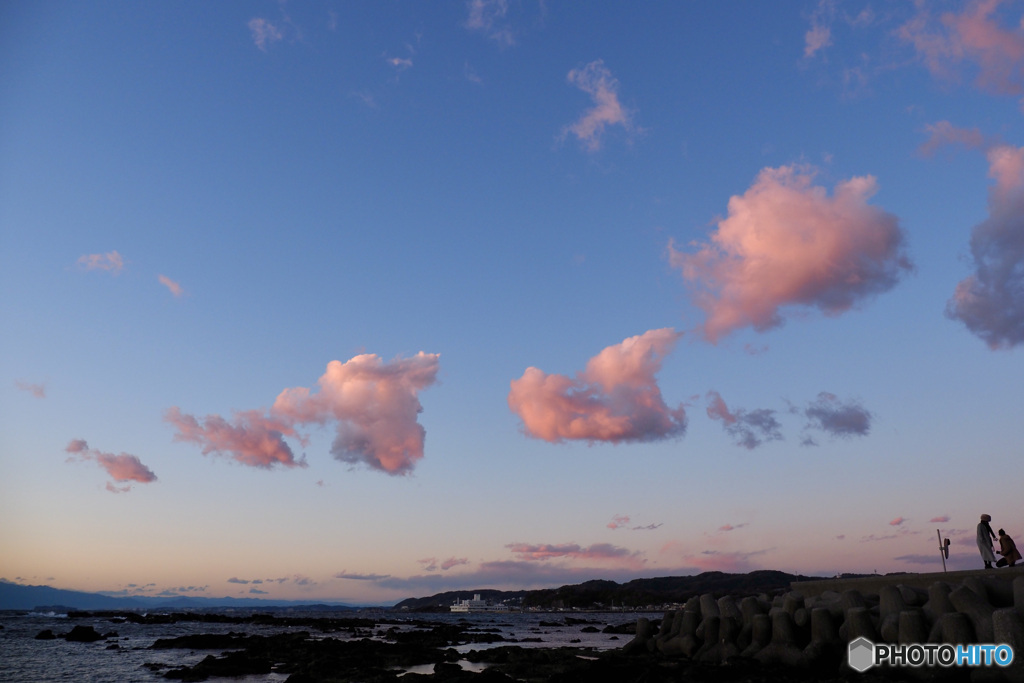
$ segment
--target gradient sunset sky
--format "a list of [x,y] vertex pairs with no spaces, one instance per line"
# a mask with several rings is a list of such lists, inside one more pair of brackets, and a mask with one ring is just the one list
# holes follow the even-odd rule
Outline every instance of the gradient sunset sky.
[[798,573],[941,571],[936,528],[953,540],[950,568],[981,568],[973,532],[981,512],[1019,539],[1023,538],[1024,226],[1024,2],[661,2],[268,0],[260,2],[7,2],[0,6],[0,579],[123,594],[388,602],[452,589],[545,587],[587,581],[771,568]]

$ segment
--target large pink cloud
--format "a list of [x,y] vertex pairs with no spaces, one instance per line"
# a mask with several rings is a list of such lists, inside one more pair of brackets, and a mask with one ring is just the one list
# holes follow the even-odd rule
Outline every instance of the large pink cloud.
[[974,272],[958,284],[946,310],[948,316],[961,322],[992,349],[1011,348],[1024,342],[1024,148],[996,144],[988,149],[989,174],[996,182],[989,194],[989,218],[973,228],[970,243]]
[[[96,462],[104,469],[114,482],[122,483],[127,482],[149,483],[157,480],[156,476],[137,456],[125,453],[117,454],[109,453],[90,448],[84,439],[73,439],[64,450],[81,460],[90,460]],[[119,488],[108,482],[107,489],[116,493],[127,491],[130,487]]]
[[[944,79],[955,79],[960,64],[966,64],[976,70],[976,83],[982,89],[999,94],[1020,95],[1024,90],[1024,26],[1020,22],[1020,11],[1010,11],[1001,16],[998,9],[1003,0],[974,0],[966,5],[962,12],[944,12],[936,21],[931,15],[926,4],[921,5],[922,10],[899,29],[900,37],[913,45],[933,74]],[[1009,26],[1003,23],[1004,19],[1010,21]]]
[[417,394],[434,383],[439,369],[439,355],[420,352],[417,356],[385,362],[373,354],[362,354],[346,362],[330,361],[316,391],[303,387],[287,388],[279,394],[268,413],[249,411],[237,413],[231,423],[216,415],[209,415],[201,421],[172,407],[165,418],[178,429],[174,439],[201,444],[204,453],[216,452],[227,453],[243,464],[260,467],[283,466],[305,466],[305,462],[296,460],[284,437],[294,437],[304,444],[304,438],[296,429],[301,426],[335,424],[337,432],[331,451],[335,458],[351,464],[362,464],[392,474],[407,474],[424,455],[425,429],[416,421],[422,409]]
[[878,187],[874,176],[855,177],[837,184],[831,198],[823,187],[813,185],[814,170],[804,167],[763,168],[753,185],[743,195],[730,197],[727,217],[719,222],[708,243],[696,244],[696,252],[682,252],[669,243],[670,262],[693,288],[697,305],[708,314],[702,332],[712,342],[735,330],[749,326],[762,331],[781,325],[784,321],[781,309],[787,306],[818,308],[827,315],[839,315],[863,300],[892,288],[912,266],[904,251],[904,237],[896,216],[867,203]]
[[439,368],[439,355],[420,352],[415,356],[386,363],[374,354],[359,355],[344,363],[333,361],[328,364],[326,372],[318,381],[319,391],[315,393],[303,387],[287,389],[279,394],[271,410],[272,414],[295,423],[316,423],[337,422],[337,435],[331,450],[335,458],[353,464],[359,463],[393,474],[409,473],[424,453],[425,430],[416,420],[422,409],[417,393],[435,383]]
[[665,404],[655,378],[666,355],[670,353],[681,334],[669,328],[648,331],[606,348],[588,361],[585,370],[573,378],[555,374],[550,375],[535,367],[528,368],[520,379],[511,381],[508,405],[522,420],[525,432],[532,437],[552,442],[567,440],[604,441],[616,443],[627,441],[649,441],[684,435],[688,421],[683,406],[672,409]]

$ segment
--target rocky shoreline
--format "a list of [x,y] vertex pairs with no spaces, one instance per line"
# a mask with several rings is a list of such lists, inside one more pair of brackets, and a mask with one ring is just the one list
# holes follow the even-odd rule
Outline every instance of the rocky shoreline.
[[[603,650],[587,647],[546,646],[537,638],[513,638],[481,621],[461,620],[456,622],[392,617],[294,617],[270,615],[91,613],[69,613],[68,620],[102,619],[113,624],[172,624],[182,621],[237,625],[249,632],[199,633],[155,640],[145,667],[167,680],[198,681],[274,673],[291,683],[401,683],[459,681],[486,683],[619,683],[817,681],[863,681],[922,680],[1024,683],[1024,575],[1008,576],[970,576],[954,582],[936,581],[927,587],[897,583],[877,586],[877,593],[841,585],[806,597],[796,590],[769,596],[703,594],[689,599],[681,609],[666,611],[661,619],[646,617],[602,629],[609,639],[633,637],[620,648]],[[1017,657],[1010,668],[874,667],[860,674],[847,664],[848,643],[862,637],[878,644],[941,643],[1003,643],[1011,645]],[[116,630],[103,635],[89,626],[76,625],[67,633],[41,632],[37,637],[89,642],[116,639]],[[160,652],[187,650],[191,654],[189,666],[160,662]],[[580,627],[586,620],[552,613],[550,625]],[[590,633],[598,632],[597,625],[585,624]]]

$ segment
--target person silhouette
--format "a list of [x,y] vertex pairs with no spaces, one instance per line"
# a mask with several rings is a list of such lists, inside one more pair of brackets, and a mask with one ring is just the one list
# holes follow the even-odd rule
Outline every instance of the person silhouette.
[[992,541],[997,537],[990,526],[991,516],[987,514],[982,514],[977,529],[977,544],[986,569],[993,569],[992,565],[996,560],[993,550],[993,546]]
[[998,529],[1000,550],[998,552],[1002,556],[997,563],[997,567],[1008,566],[1013,567],[1017,561],[1024,559],[1018,551],[1012,538],[1002,529]]

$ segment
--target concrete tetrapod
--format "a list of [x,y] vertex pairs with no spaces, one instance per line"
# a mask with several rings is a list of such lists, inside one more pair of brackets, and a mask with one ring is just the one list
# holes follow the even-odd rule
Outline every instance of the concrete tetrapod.
[[967,586],[966,582],[951,592],[949,597],[958,612],[966,615],[972,624],[979,643],[993,643],[993,637],[992,616],[994,608],[987,599]]

